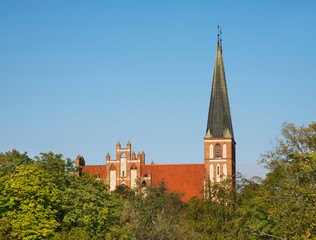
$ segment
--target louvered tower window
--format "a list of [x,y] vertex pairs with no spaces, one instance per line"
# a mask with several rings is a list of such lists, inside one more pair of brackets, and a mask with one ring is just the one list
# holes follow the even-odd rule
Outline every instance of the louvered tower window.
[[221,158],[221,148],[219,144],[217,144],[215,148],[215,154],[216,158]]

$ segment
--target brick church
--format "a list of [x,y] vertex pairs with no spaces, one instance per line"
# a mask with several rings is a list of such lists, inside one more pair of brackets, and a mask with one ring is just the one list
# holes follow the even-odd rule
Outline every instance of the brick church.
[[116,159],[111,159],[109,153],[106,156],[106,161],[105,165],[85,165],[85,160],[79,155],[76,160],[76,166],[80,166],[80,170],[79,174],[87,171],[91,174],[96,174],[98,179],[104,179],[106,184],[110,185],[110,191],[114,191],[117,186],[124,184],[131,188],[136,187],[136,179],[140,179],[142,184],[158,186],[159,183],[163,178],[166,183],[167,187],[170,191],[175,191],[186,194],[182,198],[183,201],[189,201],[193,196],[202,197],[202,191],[206,181],[219,182],[229,176],[234,176],[236,171],[235,152],[235,144],[227,89],[225,73],[222,52],[222,42],[218,35],[216,58],[213,76],[212,86],[208,117],[206,131],[204,138],[204,163],[198,164],[153,164],[145,164],[145,152],[136,154],[132,150],[130,141],[127,143],[126,147],[122,147],[119,141],[116,145]]

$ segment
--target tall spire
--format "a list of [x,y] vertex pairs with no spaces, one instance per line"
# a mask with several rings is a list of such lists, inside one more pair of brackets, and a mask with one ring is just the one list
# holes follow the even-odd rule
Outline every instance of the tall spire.
[[232,124],[228,95],[226,81],[223,59],[222,52],[221,36],[221,31],[218,26],[218,37],[216,57],[214,70],[212,87],[208,119],[206,133],[206,138],[234,138]]

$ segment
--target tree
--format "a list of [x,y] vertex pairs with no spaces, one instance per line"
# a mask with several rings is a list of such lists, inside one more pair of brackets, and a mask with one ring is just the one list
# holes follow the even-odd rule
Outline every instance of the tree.
[[57,185],[58,189],[62,191],[66,189],[71,183],[72,180],[73,182],[73,176],[75,173],[74,161],[73,161],[69,158],[63,159],[63,155],[61,154],[55,154],[52,152],[48,152],[50,153],[40,153],[40,156],[36,156],[35,158],[36,162],[40,165],[43,170],[48,173],[53,180],[56,185]]
[[9,151],[5,153],[0,153],[0,177],[11,175],[16,173],[16,168],[21,165],[24,164],[29,164],[34,162],[35,161],[30,158],[29,158],[26,152],[22,154],[18,151],[14,149],[11,151]]
[[198,239],[194,233],[187,230],[180,221],[180,217],[183,211],[185,205],[181,200],[181,194],[174,192],[168,192],[164,181],[161,181],[158,187],[139,184],[139,186],[131,197],[127,199],[126,204],[125,213],[123,217],[123,223],[128,225],[132,234],[134,235],[136,239]]
[[89,234],[90,239],[114,239],[113,235],[119,229],[121,228],[120,221],[124,206],[122,201],[118,195],[109,195],[107,186],[101,181],[95,180],[94,176],[89,175],[89,173],[84,173],[81,178],[74,175],[69,187],[66,188],[63,192],[63,208],[64,214],[61,222],[63,231],[68,232],[75,228]]
[[122,214],[124,206],[122,200],[116,195],[110,195],[108,192],[108,186],[101,180],[95,180],[95,176],[85,173],[80,177],[76,177],[74,163],[70,158],[64,160],[62,154],[55,154],[50,152],[48,153],[41,153],[40,156],[35,158],[42,169],[49,173],[52,180],[59,189],[59,198],[61,202],[60,208],[58,212],[58,219],[60,226],[55,236],[56,239],[60,238],[73,239],[118,239],[117,235],[122,229],[120,222],[120,218]]
[[38,239],[52,236],[59,224],[56,218],[60,201],[57,187],[51,180],[49,175],[35,163],[27,165],[20,165],[15,169],[16,173],[4,183],[4,186],[1,190],[1,210],[2,216],[1,223],[4,223],[7,227],[6,229],[2,229],[1,235],[8,239],[12,238],[23,239]]
[[119,195],[125,200],[129,198],[134,194],[135,194],[129,187],[124,184],[123,185],[119,185],[115,187],[117,188],[112,192]]
[[36,161],[29,158],[26,153],[22,154],[14,150],[4,154],[0,152],[0,163],[2,168],[0,170],[0,239],[40,239],[44,238],[65,239],[130,239],[129,233],[125,227],[120,224],[120,219],[124,207],[123,202],[119,196],[114,194],[110,196],[107,186],[101,181],[97,181],[94,177],[86,173],[81,177],[77,177],[75,173],[74,163],[69,159],[64,160],[62,154],[46,153],[41,153],[39,157],[35,157]]
[[316,235],[316,152],[316,122],[306,126],[297,127],[293,124],[284,124],[282,130],[282,138],[276,140],[276,144],[273,150],[268,152],[262,156],[261,162],[270,171],[259,190],[257,196],[253,198],[253,202],[254,208],[251,213],[252,223],[250,227],[256,234],[262,238],[291,239],[313,239]]
[[202,239],[248,239],[249,232],[246,226],[245,228],[246,221],[241,204],[240,193],[235,190],[242,189],[244,185],[240,186],[240,182],[235,182],[233,186],[230,180],[227,179],[220,183],[209,183],[204,193],[207,197],[203,199],[194,198],[190,200],[184,214],[184,218],[187,223],[189,228],[196,232],[201,234]]
[[12,225],[12,217],[9,217],[6,215],[8,211],[8,205],[9,203],[8,198],[5,194],[4,196],[7,181],[9,181],[16,172],[17,167],[24,165],[32,164],[35,161],[29,158],[26,152],[22,154],[17,151],[14,149],[5,153],[0,153],[0,193],[1,191],[0,198],[0,219],[1,223],[0,228],[0,239],[14,239]]

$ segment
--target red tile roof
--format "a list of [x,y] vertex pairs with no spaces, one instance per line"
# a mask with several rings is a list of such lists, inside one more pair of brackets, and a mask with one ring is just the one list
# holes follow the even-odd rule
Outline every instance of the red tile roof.
[[100,175],[100,178],[106,178],[106,165],[91,165],[87,166],[83,166],[82,168],[82,172],[89,171],[90,174],[97,174],[97,171]]
[[167,187],[170,191],[176,191],[180,193],[185,193],[185,196],[181,197],[183,201],[188,201],[194,196],[202,197],[203,182],[204,168],[204,164],[168,164],[164,165],[143,165],[141,169],[141,176],[143,177],[150,170],[152,174],[152,185],[158,186],[160,182],[163,178],[166,183]]

